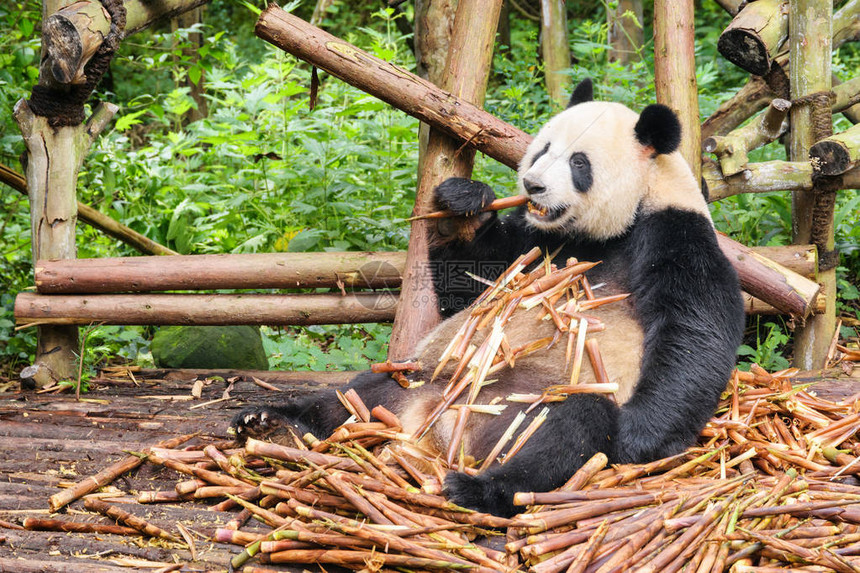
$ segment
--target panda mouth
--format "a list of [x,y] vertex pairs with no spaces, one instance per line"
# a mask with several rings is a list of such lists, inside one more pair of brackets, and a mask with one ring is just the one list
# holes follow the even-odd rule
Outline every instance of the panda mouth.
[[528,213],[540,221],[550,222],[559,218],[566,210],[568,206],[555,207],[551,208],[537,204],[532,201],[528,201],[527,206]]

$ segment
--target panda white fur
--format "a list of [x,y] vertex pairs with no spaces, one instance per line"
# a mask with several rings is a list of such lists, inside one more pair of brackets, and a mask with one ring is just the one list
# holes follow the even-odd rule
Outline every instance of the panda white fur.
[[[713,412],[733,367],[745,320],[737,276],[717,244],[704,197],[679,152],[680,126],[674,114],[662,105],[650,105],[639,115],[620,104],[593,101],[590,80],[576,86],[568,108],[543,126],[523,157],[518,176],[519,193],[529,196],[530,204],[505,217],[479,212],[496,194],[485,184],[465,179],[449,179],[435,190],[436,205],[462,215],[439,224],[431,251],[436,289],[445,321],[423,340],[415,354],[428,371],[417,376],[428,380],[439,356],[465,318],[462,310],[486,288],[452,275],[459,269],[506,268],[516,257],[536,246],[557,254],[556,260],[602,261],[587,274],[592,284],[601,284],[600,295],[630,292],[630,298],[592,311],[607,327],[596,335],[610,380],[620,383],[615,403],[600,394],[578,394],[552,405],[547,420],[517,455],[504,465],[495,464],[476,476],[453,472],[445,479],[448,496],[461,505],[500,515],[513,514],[512,496],[516,491],[546,491],[559,486],[592,455],[601,450],[614,462],[642,462],[677,453],[690,446]],[[328,392],[282,406],[249,408],[237,416],[233,424],[240,438],[272,434],[286,423],[326,437],[346,416],[337,399]],[[383,374],[363,373],[350,382],[369,407],[381,403],[399,415],[407,433],[417,427],[438,402],[452,365],[434,382],[408,391]],[[537,392],[567,379],[563,343],[517,361],[515,368],[501,371],[496,382],[480,390],[480,404],[514,393]],[[479,459],[486,455],[522,407],[512,403],[499,415],[471,415],[464,440],[467,451]],[[504,330],[511,346],[555,333],[552,321],[535,321],[536,310],[516,313]],[[426,436],[427,445],[446,452],[454,415],[447,411]],[[594,374],[584,364],[580,382],[592,382]],[[478,343],[487,333],[478,332],[474,340]]]

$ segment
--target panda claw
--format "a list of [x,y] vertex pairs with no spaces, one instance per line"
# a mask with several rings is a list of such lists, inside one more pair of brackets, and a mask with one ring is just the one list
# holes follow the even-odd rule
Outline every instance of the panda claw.
[[243,442],[249,437],[259,439],[270,438],[276,435],[288,433],[287,429],[290,425],[289,421],[277,411],[266,406],[248,408],[239,413],[234,419],[231,425],[238,441]]

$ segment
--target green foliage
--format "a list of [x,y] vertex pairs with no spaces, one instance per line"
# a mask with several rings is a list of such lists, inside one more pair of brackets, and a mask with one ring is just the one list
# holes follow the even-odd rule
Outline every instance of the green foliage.
[[[777,371],[790,367],[789,361],[783,356],[783,351],[790,340],[790,336],[786,332],[784,326],[771,322],[763,322],[755,319],[755,339],[756,343],[754,347],[747,344],[742,344],[738,350],[738,356],[749,360],[740,359],[738,368],[748,371],[752,363],[756,364],[769,371]],[[764,331],[764,339],[761,338]]]

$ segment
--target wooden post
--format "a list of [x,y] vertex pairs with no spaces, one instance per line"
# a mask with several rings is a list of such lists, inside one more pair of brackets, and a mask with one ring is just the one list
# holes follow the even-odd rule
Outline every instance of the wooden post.
[[[76,187],[78,170],[92,143],[117,111],[117,106],[108,103],[98,106],[86,123],[78,126],[50,127],[47,118],[34,115],[26,101],[21,99],[15,107],[14,114],[22,133],[28,152],[26,173],[30,200],[32,248],[34,262],[39,259],[64,259],[76,257],[75,228],[77,217]],[[75,354],[78,349],[77,328],[72,326],[40,327],[35,362],[48,367],[57,380],[70,377],[74,374]]]
[[[793,105],[790,114],[792,126],[789,153],[791,161],[807,161],[810,149],[817,140],[829,136],[832,130],[831,105],[829,94],[831,82],[832,4],[829,0],[792,0],[790,4],[790,82]],[[833,209],[835,201],[835,191],[822,189],[817,183],[811,191],[796,191],[792,193],[793,243],[814,243],[818,247],[821,270],[819,276],[826,298],[825,312],[810,318],[795,330],[794,365],[802,369],[823,368],[835,327],[835,269],[838,255],[834,253]]]
[[608,26],[609,59],[625,65],[636,59],[643,44],[643,6],[641,0],[618,0],[615,10],[607,10]]
[[697,182],[701,175],[701,143],[694,49],[694,6],[691,0],[676,2],[668,0],[655,0],[654,9],[655,81],[657,102],[665,104],[678,114],[682,127],[681,153],[690,166]]
[[567,103],[564,93],[570,81],[569,76],[564,73],[570,66],[570,54],[568,42],[566,8],[565,0],[541,0],[541,49],[543,58],[545,81],[550,100],[554,103],[557,109],[563,109]]
[[[492,55],[495,33],[501,8],[501,0],[460,0],[457,8],[442,88],[455,96],[480,107],[483,103]],[[389,345],[389,358],[397,360],[411,356],[417,343],[439,320],[435,293],[429,271],[428,239],[430,238],[432,221],[413,221],[412,225],[401,297]],[[463,147],[462,142],[432,128],[428,140],[427,150],[420,173],[414,215],[432,210],[432,189],[451,176],[467,177],[471,175],[475,150]]]

